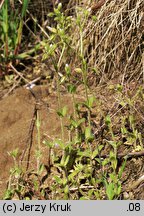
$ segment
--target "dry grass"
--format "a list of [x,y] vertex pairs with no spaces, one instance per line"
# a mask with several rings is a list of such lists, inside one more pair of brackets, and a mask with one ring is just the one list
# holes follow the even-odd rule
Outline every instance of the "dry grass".
[[[143,65],[143,61],[142,54],[143,56],[144,23],[144,5],[143,0],[120,0],[116,1],[106,0],[105,4],[95,12],[95,14],[91,15],[91,12],[85,24],[83,35],[83,40],[85,52],[85,58],[87,59],[89,71],[89,77],[93,77],[92,78],[94,84],[106,82],[110,79],[118,78],[122,84],[126,81],[127,82],[134,80],[144,79]],[[80,40],[78,32],[79,32],[78,27],[75,23],[77,12],[78,14],[78,7],[81,7],[90,11],[91,7],[95,1],[62,0],[63,8],[67,15],[72,15],[72,20],[73,20],[71,32],[73,40],[72,44],[75,50],[75,54],[68,60],[74,69],[76,67],[80,64],[78,61],[77,56],[77,52],[79,48],[79,44]],[[47,0],[42,0],[37,3],[30,1],[29,8],[30,13],[37,17],[38,22],[41,26],[40,31],[42,33],[46,31],[48,25],[52,26],[52,21],[47,19],[47,14],[53,10],[53,1]],[[96,69],[97,73],[93,75],[92,68]],[[96,19],[93,19],[94,15]],[[17,2],[21,2],[20,0]]]
[[[83,33],[85,48],[85,53],[90,68],[97,68],[97,74],[96,81],[106,81],[109,79],[119,77],[122,83],[125,81],[129,82],[131,80],[135,79],[139,79],[143,77],[142,60],[143,48],[144,30],[143,32],[144,22],[143,12],[144,6],[142,0],[138,0],[126,1],[128,0],[110,1],[109,0],[95,13],[96,21],[93,21],[92,16],[90,16],[86,24],[85,28],[85,32]],[[77,32],[75,29],[75,34]]]

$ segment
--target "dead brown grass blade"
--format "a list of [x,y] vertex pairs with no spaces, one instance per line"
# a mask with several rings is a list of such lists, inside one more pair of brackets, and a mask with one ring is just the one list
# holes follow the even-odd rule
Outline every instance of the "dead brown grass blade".
[[[144,5],[143,0],[135,0],[129,1],[125,0],[113,1],[107,0],[92,14],[96,16],[96,21],[93,20],[91,15],[85,27],[84,37],[85,53],[88,63],[90,68],[96,68],[99,75],[96,77],[95,75],[95,80],[100,75],[100,81],[106,81],[107,79],[119,77],[122,83],[125,81],[129,82],[130,80],[137,79],[137,80],[143,77],[142,60],[142,56],[144,44],[143,45],[144,33]],[[76,35],[76,29],[75,32]],[[91,71],[88,72],[91,73]]]

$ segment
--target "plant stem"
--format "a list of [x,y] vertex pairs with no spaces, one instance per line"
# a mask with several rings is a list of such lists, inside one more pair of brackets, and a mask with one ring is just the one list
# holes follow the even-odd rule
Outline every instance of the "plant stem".
[[[81,28],[80,30],[80,51],[82,63],[82,73],[83,81],[85,89],[85,94],[87,102],[88,102],[89,98],[88,93],[87,78],[87,67],[83,52],[83,38]],[[91,126],[91,122],[90,111],[89,109],[87,110],[88,116],[88,122],[90,128]]]
[[[66,46],[65,42],[64,44],[63,42],[63,46],[61,54],[59,58],[58,63],[56,69],[57,67],[56,76],[57,90],[58,100],[58,104],[60,111],[62,109],[61,96],[60,88],[59,75],[58,73],[60,68],[61,62],[62,57],[63,57]],[[63,142],[64,140],[64,128],[63,119],[64,118],[60,117],[61,129],[61,138]]]
[[38,172],[40,164],[40,154],[39,156],[41,147],[40,134],[40,120],[39,113],[37,110],[37,130],[38,144],[38,149],[37,162],[37,172]]

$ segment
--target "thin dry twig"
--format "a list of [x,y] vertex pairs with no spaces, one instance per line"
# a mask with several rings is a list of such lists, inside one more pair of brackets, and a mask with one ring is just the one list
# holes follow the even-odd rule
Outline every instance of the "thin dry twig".
[[21,73],[16,70],[16,69],[12,64],[11,62],[9,65],[9,67],[20,77],[27,83],[29,83],[29,82]]
[[26,153],[28,150],[27,161],[26,159],[27,163],[26,166],[26,170],[28,170],[30,161],[30,157],[31,151],[33,140],[33,133],[36,119],[37,113],[37,111],[36,104],[35,104],[33,113],[32,118],[29,129],[27,141],[26,139],[26,145],[24,150],[21,156],[21,160],[20,158],[21,164],[23,161]]
[[[144,150],[137,152],[132,152],[127,154],[125,153],[121,153],[117,154],[117,158],[119,159],[124,158],[124,157],[128,159],[133,158],[141,157],[144,156]],[[107,154],[102,155],[100,156],[102,159],[107,158],[110,156]]]
[[71,188],[68,190],[71,192],[75,192],[81,189],[82,190],[87,190],[94,189],[94,186],[87,185],[83,185],[79,187]]
[[0,5],[0,9],[1,9],[5,0],[1,0]]

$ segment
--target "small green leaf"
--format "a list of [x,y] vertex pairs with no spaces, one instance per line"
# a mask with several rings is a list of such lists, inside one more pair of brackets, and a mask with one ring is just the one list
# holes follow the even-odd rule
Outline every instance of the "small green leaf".
[[95,16],[92,16],[92,19],[95,23],[97,20],[97,16],[93,15]]
[[127,134],[128,131],[127,130],[125,127],[121,127],[121,133],[124,134],[122,135]]
[[94,139],[94,135],[93,135],[90,127],[86,127],[85,130],[85,139],[89,142],[93,140]]
[[111,150],[110,152],[110,157],[109,155],[110,159],[111,165],[114,170],[116,170],[118,161],[117,160],[116,156],[115,155]]
[[88,102],[89,108],[92,108],[93,104],[95,100],[95,97],[93,96],[88,98]]
[[81,125],[81,124],[85,122],[85,118],[81,118],[83,119],[78,120],[77,125],[77,127]]
[[66,64],[65,67],[65,71],[68,77],[71,73],[71,72],[70,68],[68,64]]
[[94,152],[93,150],[92,156],[92,160],[93,159],[97,156],[99,152],[97,148]]
[[64,167],[65,161],[65,156],[63,155],[60,162],[60,166],[63,167]]
[[26,13],[26,11],[28,7],[28,3],[29,1],[28,0],[24,0],[22,6],[22,14],[21,12],[22,19],[23,19]]
[[121,184],[122,183],[118,182],[117,191],[117,195],[121,195],[120,194],[122,190]]
[[109,158],[107,158],[102,161],[102,165],[103,167],[107,165],[110,161],[109,162]]
[[60,80],[60,84],[63,84],[65,82],[66,78],[65,76],[62,76]]
[[76,86],[74,85],[68,85],[67,89],[68,87],[68,92],[71,93],[75,93],[76,91]]
[[114,196],[115,196],[114,189],[115,188],[113,183],[106,183],[106,193],[107,195],[109,200],[113,200]]
[[57,9],[60,11],[62,8],[62,3],[59,3]]
[[105,119],[106,126],[107,124],[109,126],[111,123],[111,119],[110,115],[107,115]]
[[18,156],[19,150],[17,147],[16,149],[8,153],[8,154],[14,158],[16,158]]
[[61,110],[57,111],[57,113],[60,117],[64,117],[67,113],[67,106],[64,106]]
[[48,17],[53,17],[54,15],[53,11],[52,13],[51,11],[49,14],[48,12]]
[[119,84],[117,84],[116,87],[117,91],[122,92],[123,88],[123,85]]
[[69,161],[70,157],[70,155],[68,155],[65,160],[64,163],[65,168],[66,167]]
[[88,198],[83,196],[79,198],[81,199],[79,200],[88,200]]
[[67,184],[64,189],[64,193],[67,194],[69,193],[69,186]]
[[79,171],[74,169],[75,170],[71,170],[71,172],[68,177],[70,181],[71,180],[72,180],[78,175]]
[[126,105],[126,102],[122,100],[119,104],[123,107]]
[[121,178],[124,171],[125,165],[126,167],[127,158],[125,158],[120,168],[119,169],[118,175],[119,179]]
[[38,171],[39,175],[40,174],[43,172],[44,168],[44,164],[40,164]]
[[45,141],[44,139],[43,144],[50,148],[54,147],[53,146],[53,143],[46,140]]
[[71,118],[71,125],[75,128],[79,127],[84,121],[85,123],[85,118],[79,119],[81,120],[75,121],[75,120]]
[[54,176],[54,178],[56,182],[56,183],[61,184],[62,184],[62,178],[58,176]]
[[93,96],[91,97],[87,98],[89,99],[83,104],[89,109],[91,109],[95,100],[95,97]]

